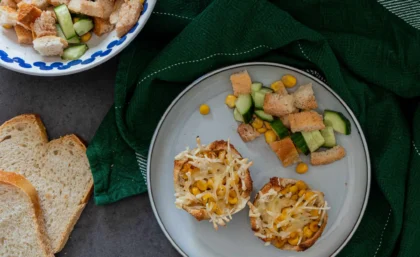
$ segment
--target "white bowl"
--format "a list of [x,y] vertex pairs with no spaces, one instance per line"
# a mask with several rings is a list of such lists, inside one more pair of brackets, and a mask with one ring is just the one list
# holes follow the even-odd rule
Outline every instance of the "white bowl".
[[26,74],[40,76],[60,76],[72,74],[88,70],[105,62],[123,50],[138,34],[143,28],[150,16],[156,3],[156,0],[146,0],[139,20],[133,28],[122,38],[118,38],[115,30],[100,37],[93,35],[91,40],[88,43],[89,49],[80,59],[71,61],[62,60],[60,57],[44,57],[40,55],[33,49],[32,45],[21,45],[17,42],[17,38],[14,29],[8,29],[0,28],[2,34],[0,37],[0,66],[4,67],[11,70]]

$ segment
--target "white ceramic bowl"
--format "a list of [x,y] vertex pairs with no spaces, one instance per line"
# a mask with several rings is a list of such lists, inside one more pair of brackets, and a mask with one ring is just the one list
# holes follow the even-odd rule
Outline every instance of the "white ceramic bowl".
[[118,38],[115,30],[100,37],[93,35],[92,39],[88,42],[89,49],[79,60],[67,61],[63,60],[59,57],[43,57],[36,52],[31,45],[21,45],[17,42],[17,38],[14,29],[8,29],[0,28],[0,66],[4,67],[11,70],[31,75],[42,76],[59,76],[72,74],[88,70],[105,62],[123,50],[138,34],[143,28],[150,16],[156,3],[156,0],[146,0],[144,4],[144,8],[136,25],[122,38]]

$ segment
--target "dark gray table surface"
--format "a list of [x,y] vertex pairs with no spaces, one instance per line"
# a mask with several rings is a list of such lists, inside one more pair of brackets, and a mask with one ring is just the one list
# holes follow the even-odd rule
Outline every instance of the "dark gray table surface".
[[[24,113],[36,113],[40,115],[47,129],[50,139],[74,132],[88,142],[92,139],[101,121],[113,102],[113,89],[117,62],[115,58],[100,66],[79,74],[61,77],[51,78],[28,76],[0,68],[0,119],[1,123],[17,115]],[[143,194],[123,200],[117,203],[105,206],[96,206],[91,199],[75,227],[66,246],[56,257],[96,257],[179,256],[160,229],[152,211],[147,194]]]

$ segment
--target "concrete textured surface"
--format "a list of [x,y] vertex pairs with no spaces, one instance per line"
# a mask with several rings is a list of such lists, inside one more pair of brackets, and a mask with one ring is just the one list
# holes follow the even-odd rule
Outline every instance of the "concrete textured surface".
[[[94,135],[97,128],[113,102],[113,89],[117,62],[114,58],[102,65],[89,71],[74,75],[52,78],[36,77],[20,74],[0,67],[0,119],[1,123],[17,115],[24,113],[36,113],[40,115],[47,129],[50,139],[74,132],[88,142]],[[143,194],[123,200],[117,203],[105,206],[95,206],[92,199],[84,211],[71,236],[66,246],[56,257],[132,257],[143,256],[147,257],[168,256],[180,256],[165,237],[154,217],[147,194]]]

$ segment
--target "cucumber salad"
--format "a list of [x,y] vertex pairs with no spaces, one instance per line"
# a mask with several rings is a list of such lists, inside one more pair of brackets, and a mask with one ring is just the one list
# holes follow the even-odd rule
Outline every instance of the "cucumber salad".
[[4,0],[0,2],[0,25],[5,29],[14,29],[16,33],[18,44],[32,45],[37,52],[43,56],[60,56],[65,60],[76,60],[83,56],[89,48],[88,43],[94,34],[99,37],[114,30],[119,38],[123,37],[137,22],[140,16],[143,6],[144,0],[98,0],[94,1],[86,0],[34,0],[30,1],[10,0]]
[[299,154],[310,155],[310,164],[315,165],[325,165],[339,160],[345,157],[346,153],[345,149],[337,143],[337,134],[347,135],[351,134],[351,123],[342,113],[332,110],[317,111],[318,105],[311,83],[299,86],[293,93],[289,93],[287,89],[297,86],[297,80],[294,76],[287,74],[267,87],[258,82],[252,82],[250,75],[246,70],[231,75],[230,79],[234,93],[227,96],[225,102],[228,107],[233,109],[233,118],[239,122],[238,132],[243,141],[248,142],[253,140],[264,134],[265,140],[281,161],[284,167],[296,164],[296,172],[302,174],[307,172],[308,168],[307,164],[301,161]]

